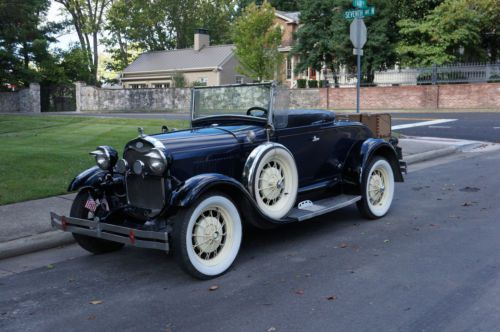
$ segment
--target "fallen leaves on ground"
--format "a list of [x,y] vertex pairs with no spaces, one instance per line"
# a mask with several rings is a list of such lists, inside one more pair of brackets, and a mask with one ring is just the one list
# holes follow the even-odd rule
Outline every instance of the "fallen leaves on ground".
[[49,263],[46,267],[49,269],[53,269],[54,267],[54,265],[50,264]]
[[294,292],[298,295],[303,295],[304,294],[304,290],[302,289],[298,289]]
[[326,299],[330,301],[333,301],[337,299],[336,295],[330,295],[332,296],[328,296]]
[[93,300],[89,302],[90,304],[94,305],[98,305],[103,303],[103,301],[101,300]]
[[271,328],[267,329],[267,332],[272,332],[276,331],[276,328],[274,327],[269,327]]
[[219,285],[213,285],[209,287],[209,291],[214,291],[218,289],[219,289]]
[[390,242],[391,241],[387,239],[383,241],[385,242],[383,243],[387,243],[386,244]]
[[480,188],[467,186],[465,187],[460,189],[460,191],[465,192],[476,192],[480,191]]
[[340,246],[340,248],[347,248],[348,246],[349,245],[345,243],[341,243]]

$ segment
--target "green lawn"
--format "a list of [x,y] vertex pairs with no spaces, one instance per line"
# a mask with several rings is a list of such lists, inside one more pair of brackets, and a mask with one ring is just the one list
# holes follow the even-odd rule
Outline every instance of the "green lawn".
[[169,127],[184,128],[188,126],[187,121],[104,118],[68,116],[32,116],[0,115],[0,205],[56,195],[65,193],[68,185],[75,175],[87,168],[95,165],[95,161],[88,153],[100,145],[112,145],[122,156],[124,143],[138,136],[136,127],[143,127],[146,133],[156,133],[161,131],[161,126],[165,124]]

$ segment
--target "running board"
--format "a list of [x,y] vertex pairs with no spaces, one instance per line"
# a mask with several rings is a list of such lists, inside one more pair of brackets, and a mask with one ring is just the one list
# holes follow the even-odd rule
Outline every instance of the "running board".
[[302,221],[318,216],[337,210],[355,203],[360,200],[361,200],[362,196],[346,195],[341,195],[337,196],[331,197],[314,202],[301,208],[293,208],[289,213],[284,219],[295,221]]

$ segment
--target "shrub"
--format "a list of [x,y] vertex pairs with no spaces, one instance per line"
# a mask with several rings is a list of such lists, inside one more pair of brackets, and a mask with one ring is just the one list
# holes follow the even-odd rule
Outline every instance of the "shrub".
[[329,85],[327,80],[322,80],[320,81],[319,82],[319,87],[322,88],[327,88]]
[[304,89],[302,88],[306,88],[306,86],[307,80],[305,79],[297,79],[297,88]]
[[308,83],[308,87],[311,88],[317,88],[318,86],[318,81],[316,80],[309,80]]

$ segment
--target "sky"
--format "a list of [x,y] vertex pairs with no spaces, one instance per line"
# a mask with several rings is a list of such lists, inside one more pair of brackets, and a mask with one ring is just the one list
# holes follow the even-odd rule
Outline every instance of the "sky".
[[[53,44],[51,47],[64,49],[68,49],[72,43],[78,43],[78,38],[76,33],[73,28],[71,31],[62,32],[57,38],[58,42]],[[51,0],[51,5],[47,15],[47,20],[54,22],[59,22],[64,19],[64,15],[61,10],[63,7],[61,4]]]

